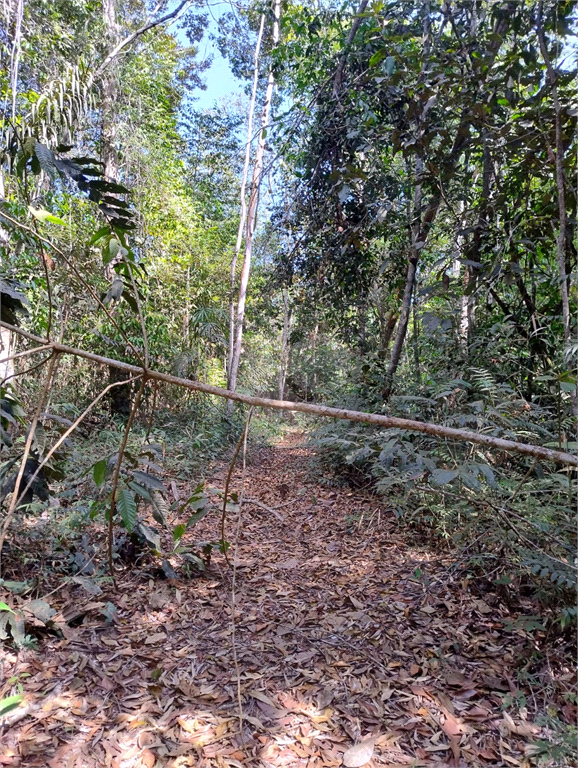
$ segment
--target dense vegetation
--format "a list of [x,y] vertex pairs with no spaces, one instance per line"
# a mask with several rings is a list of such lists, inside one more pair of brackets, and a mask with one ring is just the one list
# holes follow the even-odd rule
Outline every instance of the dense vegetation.
[[[180,385],[186,379],[247,394],[412,419],[554,449],[558,462],[410,430],[336,420],[303,421],[328,483],[373,489],[407,532],[452,557],[453,569],[480,591],[496,591],[505,602],[529,598],[536,612],[522,628],[561,643],[576,622],[576,470],[562,454],[577,454],[576,112],[572,44],[577,5],[559,0],[378,0],[338,3],[254,2],[222,15],[215,36],[236,77],[246,83],[245,97],[200,110],[194,101],[208,64],[198,54],[211,17],[201,0],[150,8],[145,2],[8,0],[0,29],[0,194],[2,529],[0,540],[3,586],[24,585],[41,563],[30,520],[43,520],[43,535],[66,556],[45,581],[82,571],[89,560],[102,576],[150,547],[166,577],[206,570],[214,550],[226,554],[229,544],[217,526],[213,540],[180,547],[184,536],[209,510],[201,475],[209,460],[232,449],[242,433],[246,411],[215,396]],[[250,440],[265,440],[294,423],[269,411],[253,418]],[[186,477],[194,490],[185,504],[172,503],[166,472]],[[165,552],[149,515],[173,536],[174,550]],[[22,646],[34,640],[14,621],[10,637]],[[168,525],[175,510],[189,522]],[[150,372],[177,378],[165,384]]]

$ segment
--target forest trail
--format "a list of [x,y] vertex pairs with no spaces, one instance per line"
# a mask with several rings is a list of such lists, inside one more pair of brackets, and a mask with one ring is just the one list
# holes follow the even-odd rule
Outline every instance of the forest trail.
[[[38,650],[24,651],[8,660],[3,673],[20,676],[27,702],[1,734],[0,765],[60,768],[159,768],[244,766],[322,768],[342,765],[343,753],[359,738],[378,733],[370,766],[529,766],[528,743],[545,734],[523,714],[502,708],[504,695],[520,698],[515,670],[533,651],[529,634],[505,627],[509,610],[494,598],[480,599],[448,576],[448,559],[411,545],[396,526],[394,515],[375,496],[329,484],[312,475],[309,450],[295,432],[273,447],[249,449],[244,496],[266,506],[244,505],[236,554],[234,628],[231,616],[233,573],[217,554],[207,575],[191,580],[160,581],[138,569],[121,574],[118,592],[107,586],[99,597],[90,596],[74,583],[58,593],[63,616],[83,616],[82,623],[67,628],[66,637],[45,636]],[[208,485],[222,490],[227,464],[215,465]],[[244,742],[240,741],[235,646],[240,680]],[[202,520],[203,535],[216,538],[216,514]],[[107,622],[101,612],[108,600],[117,607],[117,618]],[[235,542],[236,518],[232,513],[227,521],[227,540]],[[240,467],[234,475],[233,490],[239,490]]]

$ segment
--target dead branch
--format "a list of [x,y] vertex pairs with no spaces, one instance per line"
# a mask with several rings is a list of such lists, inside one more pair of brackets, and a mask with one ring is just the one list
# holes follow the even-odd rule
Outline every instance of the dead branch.
[[[252,396],[230,391],[223,388],[155,371],[91,353],[87,351],[52,342],[48,344],[54,351],[64,354],[69,354],[122,370],[134,375],[146,374],[147,379],[161,381],[192,390],[257,407],[300,412],[312,415],[372,424],[385,428],[405,430],[428,434],[433,436],[478,444],[492,449],[529,455],[540,460],[551,461],[578,468],[578,456],[562,451],[437,424],[379,414],[375,414],[308,403],[302,403]],[[47,341],[10,324],[0,321],[0,325],[23,337],[38,344],[47,345]]]
[[276,510],[276,509],[269,506],[257,500],[253,499],[245,498],[244,503],[256,506],[261,508],[273,515],[281,522],[283,523],[284,519]]

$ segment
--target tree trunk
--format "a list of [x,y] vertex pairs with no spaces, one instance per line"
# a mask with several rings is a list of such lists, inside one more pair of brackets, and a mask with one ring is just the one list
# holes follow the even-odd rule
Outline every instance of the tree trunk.
[[[13,341],[12,334],[7,328],[0,328],[0,359],[10,358],[13,353]],[[0,382],[3,382],[7,379],[12,378],[14,374],[14,363],[13,359],[9,359],[0,364]]]
[[413,310],[413,315],[412,319],[413,323],[413,342],[414,364],[415,380],[418,387],[421,383],[421,370],[420,365],[419,342],[419,326],[417,306],[417,301],[414,299],[412,306]]
[[[118,93],[116,76],[112,65],[106,71],[102,78],[101,136],[102,156],[105,177],[115,182],[119,181],[119,159],[116,147],[116,139],[117,129],[115,119],[115,112],[118,108]],[[131,384],[113,388],[110,393],[110,402],[111,414],[127,418],[130,414],[132,405],[131,400]],[[103,0],[103,20],[109,44],[114,46],[118,43],[119,35],[119,30],[116,11],[115,0]],[[129,376],[114,368],[109,366],[109,384],[124,380]],[[115,274],[114,269],[116,261],[112,260],[105,269],[105,274],[108,280],[112,280]]]
[[380,337],[379,358],[384,361],[386,359],[390,343],[396,327],[398,319],[398,313],[396,309],[392,309],[380,324]]
[[312,381],[310,391],[312,397],[316,398],[317,380],[317,372],[316,368],[317,358],[317,344],[319,325],[316,321],[312,336],[312,341],[310,362],[312,373]]
[[290,333],[294,318],[292,305],[290,307],[289,300],[288,289],[283,289],[283,303],[284,311],[279,372],[278,383],[278,393],[280,401],[284,399],[285,388],[289,365],[290,349]]
[[[463,282],[463,292],[460,303],[460,317],[457,331],[458,343],[458,348],[465,356],[467,353],[467,344],[469,333],[469,298],[466,294],[466,289],[468,284],[470,267],[466,264]],[[456,252],[453,265],[452,274],[454,280],[459,281],[461,272],[461,260],[464,256],[464,239],[463,235],[458,233],[456,236]],[[460,230],[464,230],[465,218],[464,214],[465,206],[465,202],[461,200],[458,207],[459,213],[458,225]]]
[[[115,145],[117,128],[115,122],[114,115],[117,108],[117,84],[114,69],[110,67],[102,79],[102,105],[101,109],[102,155],[105,176],[112,181],[118,182],[119,160]],[[113,46],[118,42],[119,34],[115,4],[115,0],[103,0],[103,20],[108,40]]]
[[262,13],[254,58],[254,72],[252,92],[249,108],[247,126],[247,138],[243,171],[240,194],[241,203],[239,224],[234,254],[231,264],[230,281],[229,316],[229,349],[227,365],[227,374],[228,388],[231,389],[231,373],[234,355],[235,333],[235,305],[234,298],[235,294],[236,270],[239,255],[243,239],[243,232],[245,227],[247,210],[246,193],[246,188],[253,135],[253,121],[258,83],[259,65],[259,59],[265,20],[265,14]]
[[537,32],[540,49],[546,66],[548,80],[551,88],[555,114],[555,178],[557,189],[559,217],[559,229],[557,237],[557,255],[562,305],[562,314],[564,330],[564,338],[567,345],[571,343],[571,334],[568,283],[568,277],[566,269],[567,212],[563,162],[564,158],[564,151],[562,135],[562,115],[557,86],[557,75],[551,63],[548,53],[542,23],[542,2],[540,2],[537,23]]
[[399,364],[408,325],[419,257],[419,252],[425,243],[420,240],[421,228],[420,216],[421,212],[423,159],[417,156],[415,166],[415,182],[413,200],[413,207],[412,238],[409,263],[407,270],[404,290],[396,335],[384,381],[382,393],[385,402],[389,399],[392,390],[393,380]]
[[365,11],[368,4],[368,0],[361,0],[354,20],[344,47],[344,50],[339,60],[337,68],[334,75],[333,92],[334,99],[338,99],[341,88],[343,76],[343,72],[347,59],[348,51],[354,39],[362,20],[361,16]]
[[[407,330],[412,296],[420,251],[424,248],[440,207],[442,197],[441,190],[433,193],[425,209],[416,241],[414,229],[400,317],[389,366],[386,373],[382,392],[385,402],[390,397]],[[444,167],[441,180],[444,188],[448,185],[455,173],[464,148],[468,141],[471,118],[469,109],[464,109],[457,128],[453,145]],[[489,72],[516,8],[516,3],[512,1],[507,4],[507,12],[496,22],[493,41],[488,45],[486,65]],[[427,47],[429,43],[429,2],[426,6],[424,29],[424,59],[427,60]],[[426,112],[434,104],[430,98],[420,118],[421,126],[425,125]],[[416,162],[416,192],[418,187],[421,202],[421,185],[417,171],[417,160]],[[414,194],[414,221],[415,219],[415,192]]]
[[[234,333],[234,338],[229,375],[229,387],[230,391],[236,391],[238,372],[242,348],[242,340],[248,282],[250,273],[253,243],[257,217],[259,194],[262,177],[266,132],[269,122],[269,117],[275,79],[272,68],[269,73],[261,121],[261,126],[255,159],[246,223],[244,255],[241,274]],[[274,48],[279,41],[280,17],[281,0],[274,0],[273,9],[273,31],[272,38]]]

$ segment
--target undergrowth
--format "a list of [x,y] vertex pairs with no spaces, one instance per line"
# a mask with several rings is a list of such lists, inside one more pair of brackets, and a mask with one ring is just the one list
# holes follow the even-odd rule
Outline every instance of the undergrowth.
[[[514,600],[519,594],[535,600],[542,618],[564,630],[576,624],[576,476],[566,467],[555,467],[520,455],[489,453],[476,446],[432,437],[421,433],[338,422],[318,425],[311,438],[321,465],[335,476],[354,485],[371,485],[384,499],[400,524],[425,540],[445,547],[455,555],[453,570],[484,581]],[[392,398],[387,411],[391,415],[446,424],[514,440],[539,443],[574,451],[576,443],[562,442],[575,426],[569,418],[562,420],[555,408],[528,402],[519,398],[507,383],[497,383],[489,372],[474,368],[468,381],[460,379],[423,389],[419,395],[403,395]]]

